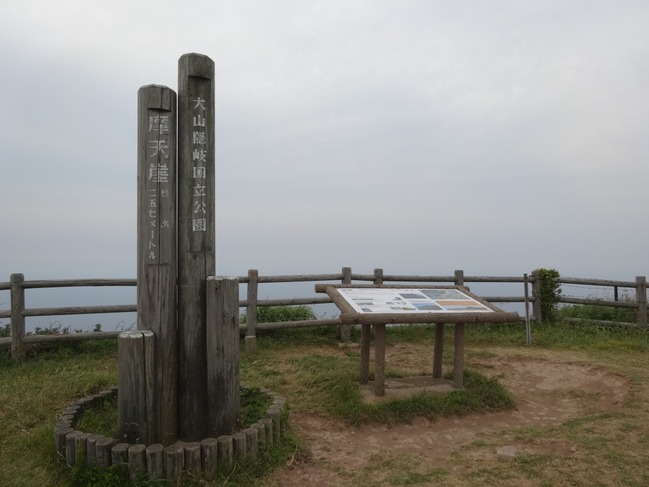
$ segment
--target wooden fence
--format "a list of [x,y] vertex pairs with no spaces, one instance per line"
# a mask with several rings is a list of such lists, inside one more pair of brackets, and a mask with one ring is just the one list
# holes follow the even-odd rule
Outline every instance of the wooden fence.
[[[250,270],[246,276],[239,277],[239,283],[247,285],[246,299],[241,299],[238,306],[246,308],[246,321],[239,326],[248,338],[256,336],[256,330],[314,327],[326,325],[340,325],[337,317],[304,321],[265,323],[257,323],[257,308],[267,306],[331,304],[330,297],[315,296],[304,298],[258,299],[259,286],[273,283],[324,282],[339,282],[343,284],[366,283],[382,284],[387,283],[456,284],[463,283],[468,286],[472,283],[520,283],[520,294],[513,296],[480,296],[493,303],[530,303],[532,307],[532,320],[542,322],[540,302],[534,297],[537,284],[533,273],[529,276],[466,276],[462,270],[455,271],[453,275],[428,276],[420,275],[397,275],[385,274],[382,269],[375,269],[372,274],[353,273],[350,267],[343,267],[340,273],[292,275],[260,276],[257,270]],[[137,279],[34,280],[25,280],[23,274],[12,274],[9,282],[0,282],[0,291],[10,291],[11,309],[0,311],[0,319],[11,318],[11,337],[0,339],[0,348],[11,347],[12,356],[19,360],[25,356],[25,345],[88,340],[117,338],[120,332],[96,332],[53,335],[25,335],[25,317],[137,312],[137,305],[112,305],[46,308],[25,308],[25,290],[30,289],[109,286],[114,287],[137,286]],[[604,306],[635,309],[637,318],[636,323],[622,323],[622,325],[647,327],[647,308],[646,277],[638,276],[635,281],[622,281],[560,277],[559,284],[588,286],[609,289],[613,294],[613,299],[600,299],[560,296],[560,303]],[[618,300],[619,289],[633,289],[635,299]],[[341,326],[341,339],[349,339],[349,328]],[[531,289],[525,292],[527,280],[531,285]]]

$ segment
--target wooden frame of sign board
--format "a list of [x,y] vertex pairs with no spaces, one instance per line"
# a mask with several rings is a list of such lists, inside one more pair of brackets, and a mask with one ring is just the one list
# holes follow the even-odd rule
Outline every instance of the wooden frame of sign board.
[[[463,388],[464,351],[465,323],[498,323],[520,321],[519,313],[503,311],[472,293],[464,286],[344,285],[316,284],[315,289],[317,293],[326,293],[333,301],[340,311],[340,324],[361,324],[361,345],[360,384],[368,384],[371,332],[373,326],[375,345],[375,372],[374,391],[377,396],[383,396],[385,392],[385,336],[386,324],[416,324],[435,323],[435,335],[432,377],[441,380],[444,331],[444,324],[454,324],[455,351],[454,349],[453,384],[456,389]],[[399,296],[411,296],[407,300]]]

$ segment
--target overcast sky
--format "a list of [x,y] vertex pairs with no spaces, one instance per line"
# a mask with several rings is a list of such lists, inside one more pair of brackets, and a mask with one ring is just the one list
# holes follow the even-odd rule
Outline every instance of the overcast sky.
[[4,2],[0,8],[0,102],[0,282],[19,271],[29,279],[136,277],[136,116],[138,87],[154,83],[177,89],[177,61],[182,54],[195,51],[212,57],[216,70],[217,274],[242,276],[252,267],[264,274],[333,273],[348,265],[361,274],[380,266],[388,273],[449,275],[457,268],[473,275],[520,275],[539,267],[553,267],[565,276],[634,280],[634,276],[649,274],[649,221],[646,214],[649,176],[649,3],[645,0],[435,1],[431,0],[317,1],[133,1],[39,0]]

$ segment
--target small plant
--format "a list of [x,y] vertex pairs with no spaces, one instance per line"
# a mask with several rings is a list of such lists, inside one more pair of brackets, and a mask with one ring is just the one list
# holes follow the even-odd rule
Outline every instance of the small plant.
[[35,335],[59,335],[68,334],[71,332],[69,326],[63,326],[60,322],[56,321],[54,322],[50,322],[47,327],[43,328],[39,326],[36,326],[33,333]]
[[537,268],[533,273],[534,279],[539,283],[534,292],[534,298],[540,300],[541,317],[544,322],[551,322],[555,321],[557,308],[561,292],[559,280],[559,272],[554,269]]

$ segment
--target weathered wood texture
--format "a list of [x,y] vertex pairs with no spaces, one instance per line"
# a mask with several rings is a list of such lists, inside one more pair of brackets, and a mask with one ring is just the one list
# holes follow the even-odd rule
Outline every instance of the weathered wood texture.
[[111,438],[102,438],[96,441],[96,449],[97,467],[101,470],[108,468],[112,463],[112,459],[111,454],[113,446],[118,443],[115,439]]
[[[208,436],[215,437],[230,433],[234,427],[239,414],[240,406],[239,345],[238,280],[234,278],[224,278],[208,277],[207,282],[207,337],[206,341],[207,357],[207,414],[200,420],[200,431]],[[204,418],[208,418],[206,432]]]
[[118,387],[120,392],[118,398],[118,435],[120,441],[132,444],[137,443],[156,443],[155,435],[154,379],[154,337],[152,331],[144,330],[143,331],[123,332],[118,339]]
[[164,454],[165,477],[172,482],[172,485],[177,485],[176,483],[184,468],[184,449],[182,443],[175,443],[164,448]]
[[218,440],[215,438],[207,438],[201,441],[201,447],[202,463],[203,475],[207,481],[213,480],[216,478],[218,470]]
[[177,391],[178,341],[176,321],[176,286],[177,272],[176,249],[176,93],[167,87],[155,85],[141,87],[138,93],[138,175],[137,282],[137,329],[152,331],[155,337],[154,428],[150,433],[152,440],[167,445],[177,441]]
[[433,353],[433,360],[432,377],[438,379],[442,379],[443,357],[444,344],[445,324],[443,323],[435,323],[435,333]]
[[[291,306],[302,305],[323,304],[332,303],[331,299],[327,297],[309,297],[307,298],[286,298],[257,300],[255,304],[258,307]],[[239,304],[243,307],[247,307],[253,303],[247,300],[241,300]]]
[[250,269],[248,272],[247,295],[246,306],[246,319],[247,329],[246,336],[255,336],[255,326],[257,321],[258,287],[258,269]]
[[366,384],[369,379],[370,353],[371,341],[371,326],[368,324],[362,324],[361,327],[360,359],[360,376],[359,380],[361,384]]
[[647,309],[647,297],[646,293],[647,287],[646,276],[636,276],[636,291],[637,313],[637,324],[642,327],[647,327],[648,322]]
[[122,442],[114,445],[111,450],[111,464],[117,467],[121,474],[127,474],[128,470],[128,449],[130,446],[130,444]]
[[[54,335],[26,335],[23,340],[25,345],[47,344],[58,343],[67,343],[94,340],[117,339],[121,331],[109,331],[105,332],[89,332]],[[0,348],[11,343],[12,338],[0,338]]]
[[241,431],[232,435],[233,445],[233,460],[239,463],[243,462],[246,457],[247,448],[246,445],[246,434]]
[[15,361],[21,361],[25,359],[26,355],[24,342],[25,332],[25,298],[23,285],[24,281],[24,275],[19,273],[11,274],[11,352],[12,356]]
[[385,324],[374,324],[375,354],[375,386],[374,391],[376,396],[381,396],[385,395],[385,351],[386,329]]
[[256,353],[256,334],[257,312],[258,290],[258,269],[250,269],[248,272],[246,315],[246,326],[245,349],[246,353]]
[[242,431],[244,433],[246,440],[246,457],[250,460],[256,460],[259,452],[258,436],[258,432],[256,428],[250,427],[246,428]]
[[[634,291],[631,296],[639,297],[640,301],[613,301],[609,300],[576,298],[562,295],[558,302],[572,304],[587,304],[636,309],[643,305],[642,296],[646,296],[646,286],[638,290],[639,282],[563,277],[558,280],[560,284],[592,286],[599,286],[612,289],[619,298],[618,288],[629,288]],[[50,315],[109,313],[133,311],[137,310],[137,305],[107,305],[99,306],[44,308],[25,308],[22,313],[22,317]],[[74,287],[83,286],[135,286],[136,279],[82,279],[78,280],[31,280],[23,282],[21,289]],[[343,273],[335,274],[259,276],[259,283],[311,282],[343,280]],[[318,326],[340,325],[339,320],[325,319],[306,322],[261,323],[256,325],[256,330],[265,329],[296,328]],[[386,282],[393,281],[431,283],[446,282],[451,283],[455,282],[455,276],[428,276],[422,275],[410,276],[382,274],[382,279]],[[264,300],[257,300],[257,306],[304,305],[332,302],[330,297],[314,297],[310,298],[295,298]],[[477,282],[488,283],[509,283],[524,282],[524,278],[513,276],[465,276],[465,283]],[[487,301],[493,303],[506,302],[525,302],[525,296],[503,296],[482,297]],[[24,340],[24,344],[37,344],[60,340],[47,335],[32,336],[27,335]],[[373,274],[351,273],[352,282],[367,281],[374,282],[377,277]],[[541,319],[539,301],[532,296],[528,296],[528,302],[532,303],[534,320],[538,323]],[[60,338],[61,341],[95,339],[92,334],[71,334],[69,338]],[[0,309],[0,318],[11,318],[15,306],[13,301],[10,309]],[[11,347],[12,337],[0,338],[0,349]],[[116,338],[118,333],[109,332],[105,334],[98,334],[97,338]],[[12,322],[12,336],[19,336],[19,333],[14,333],[13,328],[20,325],[20,315]],[[645,313],[639,312],[636,326],[643,326]],[[11,290],[11,282],[0,282],[0,290]],[[239,276],[239,284],[248,283],[248,275]],[[537,281],[531,275],[528,282],[537,287]],[[239,305],[244,307],[248,305],[247,300],[240,300]],[[241,330],[245,332],[246,326],[242,325]],[[610,322],[614,327],[618,322]]]
[[[349,342],[351,339],[351,331],[352,325],[341,325],[340,330],[340,337],[341,341],[345,342]],[[343,267],[342,272],[342,285],[350,285],[352,282],[352,272],[351,267]]]
[[[258,323],[256,327],[257,330],[267,330],[290,329],[295,329],[326,326],[335,325],[339,325],[340,323],[339,319],[335,318],[331,318],[329,319],[320,319],[306,320],[292,321],[276,322]],[[244,324],[240,326],[240,330],[245,331],[248,326]]]
[[187,441],[201,440],[203,433],[202,420],[207,417],[206,285],[207,277],[215,274],[215,218],[214,111],[214,63],[209,57],[198,54],[186,54],[179,59],[178,70],[178,304],[179,364],[179,393],[178,397],[179,437]]
[[195,475],[200,475],[202,469],[201,446],[201,442],[190,442],[184,444],[184,469],[189,472]]
[[137,279],[62,279],[58,280],[31,280],[23,282],[23,287],[26,289],[49,288],[87,287],[135,287],[137,284]]
[[146,449],[146,462],[148,478],[153,481],[164,478],[165,474],[164,467],[164,445],[158,443],[158,444],[149,445]]
[[454,324],[454,364],[453,368],[454,386],[459,389],[463,388],[464,355],[465,353],[465,322],[459,322]]
[[142,444],[136,444],[130,446],[128,450],[129,475],[132,481],[141,477],[148,472],[147,471],[146,445]]
[[222,435],[217,438],[217,470],[221,469],[224,471],[229,471],[232,467],[234,462],[233,443],[233,436],[229,435]]
[[217,474],[230,474],[234,466],[234,459],[254,461],[262,450],[266,451],[279,443],[283,432],[287,431],[286,417],[287,419],[286,399],[270,390],[262,388],[262,392],[269,395],[273,404],[267,408],[265,415],[256,423],[233,435],[222,435],[217,438],[206,438],[198,442],[186,442],[178,441],[166,447],[158,443],[147,446],[142,443],[134,444],[75,430],[72,426],[86,410],[102,407],[105,400],[117,395],[117,387],[73,401],[63,412],[54,429],[54,446],[57,454],[67,462],[70,467],[86,464],[105,469],[114,464],[124,475],[128,474],[133,479],[146,473],[150,480],[167,485],[162,479],[176,480],[184,470],[190,472],[192,476],[200,475],[208,480],[216,478]]
[[266,276],[258,276],[259,283],[277,283],[300,282],[334,281],[342,280],[342,274],[300,274],[298,275],[288,275]]
[[[464,358],[465,352],[465,322],[456,322],[454,328],[454,357],[453,376],[454,388],[463,389]],[[465,282],[464,273],[461,269],[454,272],[455,280],[455,285],[462,290]],[[483,300],[478,299],[484,304],[494,309],[490,304]]]
[[271,448],[274,444],[273,429],[273,419],[267,417],[260,420],[260,423],[264,425],[265,434],[266,436],[265,443],[267,448]]
[[97,306],[63,307],[49,308],[31,308],[24,311],[24,316],[28,317],[37,316],[67,315],[90,314],[121,313],[137,311],[137,305],[99,305]]
[[528,346],[532,343],[531,330],[530,318],[529,299],[529,279],[528,274],[524,274],[524,293],[525,311],[526,333],[526,340]]
[[87,452],[86,462],[89,467],[97,467],[97,456],[96,446],[97,440],[103,437],[99,435],[91,435],[87,441]]

